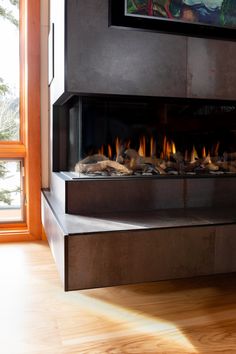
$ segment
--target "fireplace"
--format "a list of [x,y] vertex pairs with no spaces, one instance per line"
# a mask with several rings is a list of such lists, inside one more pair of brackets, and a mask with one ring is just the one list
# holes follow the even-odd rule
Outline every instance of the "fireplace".
[[[62,156],[54,155],[56,160],[66,159],[54,165],[63,164],[71,174],[72,178],[141,177],[159,177],[163,178],[172,176],[181,177],[206,177],[235,175],[236,171],[236,102],[164,98],[99,96],[95,97],[80,97],[74,96],[66,105],[64,117],[64,124],[59,125],[54,137],[57,142],[59,136],[65,136],[65,141],[61,143],[67,147],[67,154]],[[58,118],[55,114],[54,120],[56,126]]]
[[60,1],[52,0],[50,14],[54,37],[51,55],[52,76],[50,80],[51,115],[51,149],[50,182],[49,189],[43,191],[42,204],[43,223],[65,290],[80,289],[236,271],[235,251],[236,247],[235,233],[236,229],[236,129],[235,42],[230,42],[108,27],[109,10],[108,1],[100,0],[80,0]]
[[66,184],[66,193],[64,197],[65,212],[70,214],[89,215],[113,212],[128,212],[180,208],[184,210],[195,207],[230,207],[235,205],[234,185],[236,174],[236,103],[227,101],[170,98],[160,98],[98,95],[94,96],[74,96],[62,105],[55,105],[53,122],[53,170],[62,182]]

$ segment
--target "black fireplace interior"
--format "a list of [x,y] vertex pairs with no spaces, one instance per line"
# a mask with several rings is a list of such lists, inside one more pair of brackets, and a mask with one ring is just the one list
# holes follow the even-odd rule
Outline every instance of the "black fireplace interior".
[[54,171],[71,171],[79,178],[119,177],[124,176],[148,177],[183,176],[209,176],[234,175],[236,171],[236,103],[228,101],[215,101],[191,99],[109,96],[74,96],[62,106],[54,106],[54,142],[53,165]]

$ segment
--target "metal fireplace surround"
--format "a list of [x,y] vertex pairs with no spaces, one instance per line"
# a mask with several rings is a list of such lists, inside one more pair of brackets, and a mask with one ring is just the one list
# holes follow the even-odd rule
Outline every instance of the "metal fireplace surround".
[[[236,207],[236,194],[234,168],[234,119],[229,111],[235,106],[236,88],[236,47],[234,42],[168,34],[110,26],[109,20],[109,0],[50,0],[51,49],[49,55],[50,73],[51,125],[51,158],[49,190],[44,190],[42,196],[42,220],[65,290],[71,290],[228,272],[236,272]],[[106,136],[91,147],[74,134],[80,124],[88,130],[88,122],[84,121],[84,105],[78,105],[78,100],[107,97],[120,101],[121,95],[129,101],[150,101],[150,114],[145,114],[146,128],[141,124],[142,138],[136,133],[137,125],[128,124],[133,136],[130,142],[121,134]],[[177,119],[166,118],[165,110],[158,108],[155,116],[153,112],[161,96],[166,104],[171,96],[200,103],[199,99],[223,100],[218,103],[227,109],[227,115],[218,120],[218,110],[207,120],[202,116],[189,120],[180,109]],[[91,155],[103,155],[97,175],[91,174],[95,165],[88,166],[88,156],[91,165],[98,160],[91,162]],[[167,123],[168,131],[153,128],[153,117],[161,116],[162,128]],[[191,131],[197,131],[197,123],[208,122],[200,135],[191,136]],[[126,170],[128,175],[114,175],[113,166],[119,170]],[[139,151],[140,137],[146,149],[146,153]],[[182,137],[176,134],[180,126],[185,127]],[[117,154],[114,139],[122,151]],[[97,125],[90,120],[90,113],[88,119],[92,128]],[[122,111],[122,117],[131,116]],[[218,105],[215,100],[208,105]],[[74,166],[79,162],[77,173]],[[103,171],[103,165],[110,167]],[[220,134],[219,145],[216,138]],[[112,151],[108,153],[108,144]],[[75,118],[82,115],[82,120]],[[75,127],[69,130],[68,125]],[[153,131],[147,130],[148,125]]]

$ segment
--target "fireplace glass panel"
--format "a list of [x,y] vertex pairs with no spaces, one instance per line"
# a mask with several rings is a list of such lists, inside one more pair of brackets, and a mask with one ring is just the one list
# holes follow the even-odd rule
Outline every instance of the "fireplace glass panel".
[[138,177],[168,177],[177,176],[181,177],[234,175],[236,171],[236,103],[229,102],[198,100],[116,97],[79,97],[73,100],[73,104],[69,109],[68,136],[68,168],[73,174],[75,178]]

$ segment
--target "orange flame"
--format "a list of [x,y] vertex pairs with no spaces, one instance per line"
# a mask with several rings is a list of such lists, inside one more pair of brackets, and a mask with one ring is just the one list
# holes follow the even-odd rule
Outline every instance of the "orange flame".
[[115,140],[116,154],[116,159],[119,157],[121,148],[120,143],[120,141],[118,137],[117,136]]
[[195,147],[194,145],[191,153],[191,161],[190,162],[192,163],[196,161],[197,158],[198,160],[198,155],[196,150]]
[[98,154],[103,155],[104,155],[104,146],[103,144],[99,150],[98,148]]
[[202,158],[206,158],[206,150],[205,145],[202,150]]
[[174,142],[172,141],[168,141],[167,137],[165,135],[163,143],[163,157],[166,158],[166,156],[169,160],[171,156],[171,155],[176,154],[176,147]]
[[210,153],[209,151],[207,156],[208,160],[208,163],[211,164],[212,163]]
[[172,140],[171,145],[171,150],[172,154],[176,154],[176,147],[174,142]]
[[139,156],[145,157],[146,155],[146,140],[145,136],[142,136],[140,139],[140,144],[138,152]]
[[150,140],[150,156],[153,157],[156,155],[156,144],[153,137],[151,137]]
[[218,157],[218,154],[220,142],[217,142],[214,153],[216,157],[217,155]]
[[108,144],[108,156],[111,161],[112,158],[112,149],[110,144]]
[[172,149],[171,143],[168,141],[167,140],[166,147],[166,155],[169,161],[171,155]]
[[164,136],[163,145],[163,157],[164,159],[167,155],[167,140],[166,136]]

